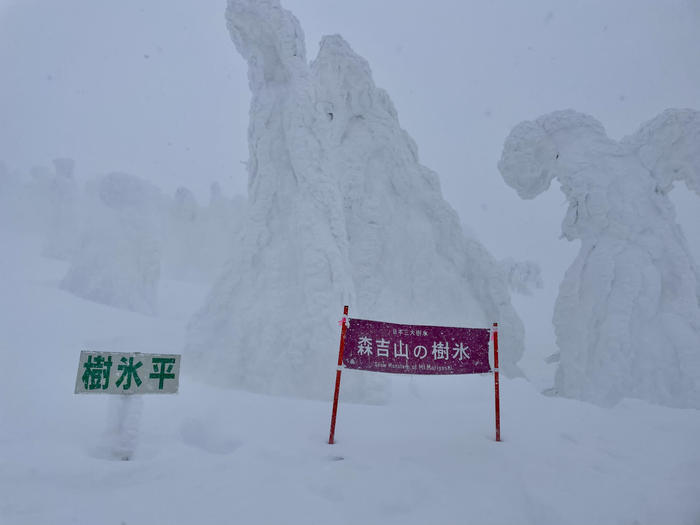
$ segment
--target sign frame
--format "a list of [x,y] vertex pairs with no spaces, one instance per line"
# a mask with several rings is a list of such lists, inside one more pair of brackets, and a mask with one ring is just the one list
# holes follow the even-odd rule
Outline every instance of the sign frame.
[[176,394],[179,389],[179,379],[181,354],[164,354],[133,352],[118,352],[81,350],[74,392],[76,394],[137,395],[150,394]]
[[[415,373],[420,374],[431,374],[434,372],[413,372],[415,366],[409,370],[408,364],[403,370],[396,369],[392,370],[378,370],[376,366],[372,368],[364,368],[360,366],[348,367],[344,366],[344,359],[345,347],[348,330],[348,305],[344,305],[343,316],[340,322],[341,326],[341,332],[332,409],[330,431],[328,444],[332,446],[335,442],[335,431],[342,369],[354,369],[373,372],[398,373],[407,374]],[[488,351],[486,358],[488,370],[479,369],[468,371],[447,371],[441,375],[452,374],[493,373],[494,379],[495,423],[495,441],[501,442],[500,421],[500,391],[498,349],[498,323],[493,323],[490,333],[490,340],[493,344],[493,368],[488,361]],[[455,330],[457,327],[424,327],[439,330]],[[357,320],[367,322],[369,320]]]

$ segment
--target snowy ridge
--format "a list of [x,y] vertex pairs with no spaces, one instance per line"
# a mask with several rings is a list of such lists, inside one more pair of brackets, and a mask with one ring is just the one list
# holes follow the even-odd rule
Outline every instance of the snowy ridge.
[[[520,373],[515,363],[523,353],[523,326],[510,303],[507,278],[502,268],[477,240],[464,237],[456,212],[443,200],[436,174],[419,164],[416,145],[401,127],[388,94],[374,85],[369,66],[339,35],[323,38],[318,56],[310,65],[306,63],[302,29],[294,16],[274,1],[230,0],[226,14],[232,40],[248,64],[252,96],[249,131],[249,216],[240,252],[213,289],[204,307],[191,321],[186,351],[202,364],[200,374],[214,375],[219,382],[259,391],[325,398],[329,395],[338,339],[338,321],[343,303],[349,304],[351,316],[410,323],[486,326],[497,320],[503,327],[502,369],[512,376]],[[366,401],[382,400],[383,379],[354,375],[343,391],[349,398]]]
[[515,126],[505,143],[499,168],[506,182],[524,198],[533,198],[545,190],[556,177],[570,204],[561,229],[567,240],[581,239],[581,251],[562,281],[553,319],[561,358],[554,386],[563,395],[610,405],[623,397],[635,397],[673,406],[700,408],[700,275],[676,220],[674,208],[666,194],[674,180],[685,180],[690,189],[697,188],[700,163],[698,144],[700,113],[690,110],[668,110],[619,143],[608,138],[601,124],[589,116],[571,111],[555,112]]

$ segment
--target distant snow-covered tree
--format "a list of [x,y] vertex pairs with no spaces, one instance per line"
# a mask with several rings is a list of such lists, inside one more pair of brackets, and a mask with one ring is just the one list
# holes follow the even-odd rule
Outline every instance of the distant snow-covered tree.
[[507,258],[500,261],[500,264],[507,277],[510,288],[515,292],[525,295],[531,295],[534,289],[542,289],[543,283],[540,266],[535,261],[517,261],[512,258]]
[[554,389],[563,395],[606,405],[625,397],[635,397],[673,406],[700,408],[700,274],[676,219],[674,208],[667,195],[674,181],[684,181],[694,192],[700,192],[700,112],[692,110],[668,110],[642,126],[638,132],[620,141],[611,140],[595,118],[568,110],[556,112],[517,125],[506,139],[499,167],[504,179],[522,198],[530,199],[545,191],[556,177],[570,204],[561,229],[568,240],[581,239],[581,250],[562,281],[554,313],[554,323],[560,354]]
[[138,177],[121,173],[112,173],[100,178],[91,189],[93,200],[92,216],[88,220],[80,243],[72,259],[70,268],[60,284],[62,288],[81,297],[112,306],[153,315],[157,308],[157,291],[160,274],[161,246],[160,219],[164,203],[163,197],[156,187]]

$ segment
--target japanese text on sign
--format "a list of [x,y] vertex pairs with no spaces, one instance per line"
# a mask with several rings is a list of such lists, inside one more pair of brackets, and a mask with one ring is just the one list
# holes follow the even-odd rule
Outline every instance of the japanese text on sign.
[[359,319],[348,319],[343,359],[343,364],[346,368],[382,372],[412,374],[465,374],[490,372],[489,355],[490,330],[452,327],[402,325]]
[[134,394],[177,393],[179,384],[180,355],[172,354],[152,354],[81,351],[75,389],[75,393]]

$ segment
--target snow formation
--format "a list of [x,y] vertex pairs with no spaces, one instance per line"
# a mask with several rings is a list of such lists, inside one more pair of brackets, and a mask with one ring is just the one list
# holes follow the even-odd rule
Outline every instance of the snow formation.
[[75,162],[68,158],[58,158],[53,160],[54,170],[47,178],[48,189],[46,193],[48,204],[46,211],[48,232],[43,250],[45,255],[61,259],[69,259],[74,251],[78,240],[76,232],[79,221],[79,188],[74,177]]
[[24,233],[40,233],[42,238],[42,251],[45,256],[65,260],[70,259],[78,243],[82,213],[81,191],[74,176],[74,160],[66,158],[53,159],[53,167],[39,166],[32,168],[28,177],[7,168],[0,162],[0,227],[10,227]]
[[[164,277],[210,285],[220,273],[236,248],[247,204],[244,198],[237,196],[232,199],[225,196],[217,183],[212,184],[209,204],[200,207],[190,189],[180,187],[171,198],[151,184],[131,175],[115,174],[90,179],[87,183],[80,182],[75,175],[73,159],[60,158],[53,161],[53,167],[35,166],[27,173],[11,170],[0,161],[0,229],[10,229],[39,238],[45,256],[70,262],[73,266],[61,286],[85,298],[120,308],[151,314],[155,311],[155,282],[161,273]],[[137,286],[142,278],[146,288],[142,294],[131,287]],[[146,252],[136,253],[141,247]]]
[[163,255],[163,272],[164,276],[192,282],[202,282],[209,285],[222,272],[226,262],[231,258],[239,237],[246,204],[244,199],[240,197],[230,200],[224,197],[218,184],[214,183],[211,188],[210,203],[206,206],[199,206],[193,192],[183,186],[177,189],[164,220],[165,224]]
[[508,282],[511,290],[523,295],[532,295],[534,289],[541,289],[544,285],[539,264],[533,261],[517,261],[512,258],[507,258],[500,261],[500,265],[507,276]]
[[160,225],[158,219],[164,203],[162,194],[156,187],[137,177],[121,173],[112,173],[99,179],[94,190],[95,207],[96,211],[88,224],[68,270],[60,285],[64,289],[81,297],[112,306],[147,314],[155,314],[157,305],[157,289],[160,276]]
[[688,188],[700,194],[700,112],[692,110],[667,110],[619,142],[608,138],[601,124],[592,117],[571,111],[555,112],[517,125],[506,140],[499,168],[505,180],[522,198],[531,199],[547,189],[556,177],[570,204],[561,229],[568,240],[581,239],[581,250],[561,284],[553,319],[561,358],[555,379],[555,389],[563,395],[607,405],[629,396],[678,407],[700,407],[700,274],[676,220],[674,208],[667,195],[675,181],[684,181]]
[[2,160],[0,160],[0,228],[7,229],[10,225],[15,226],[11,221],[12,218],[19,219],[18,214],[22,208],[17,201],[19,200],[21,184],[21,178],[19,174],[10,170]]
[[53,167],[34,166],[27,175],[8,169],[0,162],[0,227],[9,227],[26,234],[40,234],[43,254],[48,257],[69,261],[77,247],[80,238],[81,224],[85,219],[83,194],[74,174],[75,161],[67,158],[58,158],[53,160]]
[[[349,304],[351,316],[398,322],[486,327],[496,320],[502,325],[502,368],[510,375],[520,374],[516,364],[523,351],[523,327],[511,305],[505,271],[477,240],[464,236],[457,215],[442,198],[437,175],[419,163],[416,145],[401,127],[390,97],[373,83],[369,65],[339,36],[323,37],[317,59],[307,63],[303,33],[298,20],[275,0],[229,0],[226,14],[229,31],[235,46],[248,63],[252,96],[249,131],[249,214],[240,249],[190,324],[186,351],[201,377],[221,383],[267,392],[327,398],[331,388],[343,304]],[[364,401],[380,401],[384,388],[379,377],[367,374],[349,375],[342,395]]]

